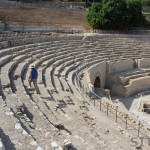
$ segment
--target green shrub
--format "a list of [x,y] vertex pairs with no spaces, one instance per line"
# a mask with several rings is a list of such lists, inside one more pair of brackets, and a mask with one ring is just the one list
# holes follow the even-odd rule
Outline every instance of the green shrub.
[[145,19],[142,14],[142,5],[140,1],[136,0],[103,0],[102,2],[96,3],[93,4],[88,13],[87,18],[88,23],[94,28],[107,29],[121,30],[126,29],[130,29],[134,27],[140,26],[140,25],[144,24],[145,20]]

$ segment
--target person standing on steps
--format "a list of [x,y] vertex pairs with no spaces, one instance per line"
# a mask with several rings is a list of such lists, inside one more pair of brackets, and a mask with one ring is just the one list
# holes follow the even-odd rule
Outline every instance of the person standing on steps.
[[[38,87],[37,86],[37,82],[38,74],[37,70],[36,70],[34,65],[33,64],[29,67],[31,68],[28,80],[29,84],[29,89],[32,89],[34,93],[36,92]],[[34,87],[33,89],[31,83],[32,85],[32,83],[33,82]]]

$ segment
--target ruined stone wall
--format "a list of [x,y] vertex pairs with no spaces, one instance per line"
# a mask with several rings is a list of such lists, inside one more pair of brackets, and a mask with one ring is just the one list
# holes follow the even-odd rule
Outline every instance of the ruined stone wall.
[[142,92],[149,89],[150,87],[150,76],[145,76],[147,77],[143,77],[131,80],[129,85],[126,86],[125,89],[126,87],[126,92],[125,97],[127,97],[131,95],[133,95],[139,92]]
[[129,59],[131,60],[123,60],[115,62],[108,62],[108,69],[107,74],[118,72],[120,72],[130,70],[134,68],[135,66],[135,60]]
[[139,61],[139,67],[141,68],[145,68],[150,67],[150,58],[144,58],[140,60]]
[[88,83],[89,81],[93,86],[95,81],[95,80],[98,75],[100,78],[101,84],[101,88],[104,88],[105,87],[106,75],[106,62],[102,62],[88,69],[87,73],[86,74],[88,79]]
[[106,86],[106,82],[107,76],[111,73],[119,72],[124,71],[130,70],[134,68],[134,65],[135,61],[133,60],[120,60],[122,61],[114,62],[102,62],[88,69],[87,73],[86,71],[86,76],[87,82],[90,82],[93,86],[94,84],[94,82],[97,76],[99,76],[101,81],[101,88],[104,88]]
[[[139,92],[142,92],[149,89],[150,87],[150,74],[146,72],[147,73],[143,73],[142,71],[142,68],[146,67],[150,67],[150,59],[146,58],[141,60],[136,61],[131,59],[129,60],[123,60],[115,62],[102,62],[96,65],[89,68],[85,75],[86,77],[86,81],[92,88],[94,85],[94,84],[96,77],[99,77],[100,78],[101,88],[108,88],[111,90],[111,94],[116,95],[120,95],[124,97],[127,97],[135,94]],[[142,67],[141,70],[140,68],[135,76],[136,68],[137,66]],[[127,76],[125,79],[122,77],[121,79],[120,76],[126,75],[127,72]],[[120,79],[122,80],[127,80],[124,82],[125,81],[120,81]],[[130,75],[128,76],[129,71],[130,71]],[[136,64],[134,63],[139,62]]]
[[7,41],[2,41],[4,42],[0,42],[0,49],[9,47],[9,42]]

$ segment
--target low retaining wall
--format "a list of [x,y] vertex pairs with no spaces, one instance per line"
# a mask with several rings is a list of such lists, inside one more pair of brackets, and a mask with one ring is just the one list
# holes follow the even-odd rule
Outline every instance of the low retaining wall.
[[144,58],[140,60],[139,61],[139,67],[141,68],[145,68],[150,67],[150,58]]
[[[147,71],[142,70],[142,68],[140,69],[134,67],[138,67],[135,64],[137,61],[131,59],[129,60],[123,60],[115,62],[103,62],[96,65],[88,69],[88,70],[86,73],[87,82],[91,84],[91,87],[94,87],[94,83],[97,76],[98,77],[100,78],[100,88],[109,88],[111,92],[111,94],[115,95],[119,95],[124,97],[128,97],[133,95],[150,89],[150,74],[147,69]],[[144,67],[150,66],[148,62],[150,62],[150,59],[142,59],[138,65]],[[123,75],[125,75],[125,78],[123,78]],[[134,74],[137,72],[139,74]],[[132,69],[133,71],[133,76],[132,73]]]
[[98,64],[93,66],[94,67],[89,68],[87,72],[86,71],[86,75],[89,83],[90,82],[93,86],[94,84],[96,76],[97,77],[101,78],[100,79],[101,88],[104,88],[106,83],[105,84],[106,78],[106,69],[107,63],[106,62],[102,62]]

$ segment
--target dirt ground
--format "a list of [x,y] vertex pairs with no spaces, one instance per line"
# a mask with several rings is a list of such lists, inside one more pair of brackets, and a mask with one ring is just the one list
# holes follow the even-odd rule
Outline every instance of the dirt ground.
[[70,27],[75,28],[89,28],[88,24],[87,26],[86,18],[87,12],[85,11],[78,11],[68,10],[58,9],[50,8],[52,9],[38,8],[24,8],[22,7],[18,8],[0,8],[0,13],[5,14],[10,25],[29,25],[44,26],[59,27],[66,28]]

